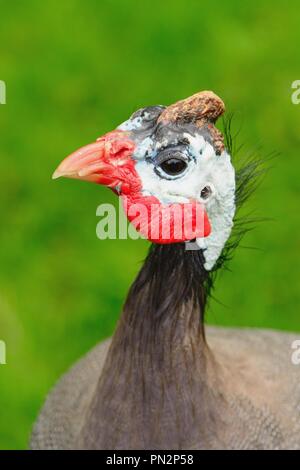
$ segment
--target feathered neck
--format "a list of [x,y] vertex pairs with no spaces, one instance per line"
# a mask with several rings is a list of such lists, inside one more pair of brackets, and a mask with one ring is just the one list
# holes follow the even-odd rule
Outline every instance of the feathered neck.
[[210,286],[210,277],[204,267],[204,258],[201,250],[187,250],[184,243],[165,245],[152,245],[144,264],[130,289],[124,308],[122,320],[126,322],[129,318],[134,319],[144,327],[147,323],[151,333],[155,333],[157,328],[163,328],[173,322],[184,306],[187,315],[193,313],[193,324],[186,324],[187,329],[184,329],[183,333],[189,333],[189,326],[197,329],[199,335],[204,337],[203,320],[207,297]]
[[216,384],[214,359],[205,341],[203,319],[209,285],[209,277],[203,266],[203,255],[200,250],[187,251],[184,244],[153,246],[139,274],[131,287],[100,378],[82,432],[79,445],[84,448],[118,449],[169,448],[189,448],[202,442],[204,448],[211,433],[215,433],[212,402],[217,398],[211,391]]

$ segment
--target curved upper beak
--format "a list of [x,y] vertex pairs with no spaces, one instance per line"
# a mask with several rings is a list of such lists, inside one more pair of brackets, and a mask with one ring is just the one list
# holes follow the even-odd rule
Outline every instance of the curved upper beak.
[[128,138],[128,133],[117,130],[108,133],[101,137],[95,142],[82,147],[74,152],[63,160],[53,174],[51,178],[56,179],[60,177],[66,177],[89,181],[110,186],[117,184],[118,168],[123,165],[126,160],[131,154],[134,148],[134,142]]
[[51,178],[56,179],[63,176],[64,177],[80,179],[89,181],[98,182],[98,180],[105,167],[105,163],[103,159],[104,153],[104,143],[100,141],[82,147],[65,158],[60,164],[53,174]]

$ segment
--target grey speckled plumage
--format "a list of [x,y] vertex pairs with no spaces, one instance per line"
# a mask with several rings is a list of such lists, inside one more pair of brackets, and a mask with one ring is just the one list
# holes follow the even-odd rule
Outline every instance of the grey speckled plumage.
[[[207,327],[207,339],[215,357],[221,368],[225,386],[223,391],[232,413],[232,420],[227,420],[225,438],[223,442],[212,439],[207,448],[215,449],[300,449],[300,366],[293,365],[291,361],[291,345],[294,340],[299,338],[299,334],[285,333],[268,330],[246,329],[228,329],[213,327]],[[110,342],[109,339],[96,346],[87,356],[82,359],[63,377],[50,394],[34,428],[31,443],[32,449],[72,449],[76,448],[85,415],[89,406],[102,369]],[[202,448],[202,443],[194,443],[193,448]]]

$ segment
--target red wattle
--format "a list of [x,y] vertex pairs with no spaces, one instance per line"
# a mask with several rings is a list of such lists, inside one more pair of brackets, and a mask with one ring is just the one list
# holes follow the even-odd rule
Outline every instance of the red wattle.
[[163,244],[182,242],[202,237],[207,237],[211,231],[210,223],[207,214],[203,205],[194,200],[187,203],[182,203],[162,204],[155,196],[148,196],[136,195],[134,196],[122,196],[123,206],[128,219],[133,225],[144,237],[153,242]]

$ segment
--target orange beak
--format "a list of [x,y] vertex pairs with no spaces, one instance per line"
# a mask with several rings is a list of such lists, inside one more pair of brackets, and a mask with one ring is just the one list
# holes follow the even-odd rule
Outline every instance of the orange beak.
[[73,178],[97,182],[97,175],[103,172],[104,166],[103,156],[104,152],[104,146],[102,142],[95,142],[79,149],[63,160],[53,174],[52,178],[56,179],[63,176],[64,177]]
[[135,146],[134,142],[128,138],[128,132],[120,131],[117,130],[106,134],[95,142],[79,149],[64,159],[55,171],[52,177],[54,179],[61,177],[73,178],[98,183],[114,188],[120,183],[121,175],[120,169],[132,164],[131,156],[134,150]]

